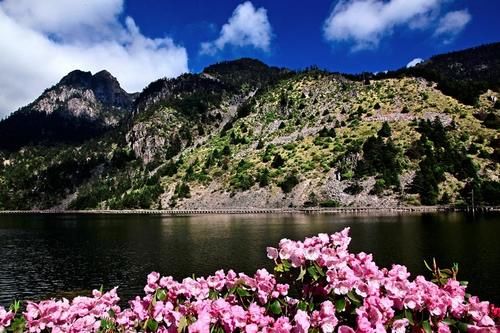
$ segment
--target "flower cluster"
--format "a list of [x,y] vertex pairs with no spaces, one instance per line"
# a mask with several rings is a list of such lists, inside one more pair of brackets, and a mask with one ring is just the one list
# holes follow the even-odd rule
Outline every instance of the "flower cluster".
[[459,331],[482,332],[499,332],[500,308],[467,294],[465,285],[456,280],[456,270],[439,270],[434,263],[432,282],[419,275],[412,281],[406,267],[394,264],[390,269],[377,267],[371,255],[363,253],[353,254],[348,251],[350,240],[348,228],[332,235],[323,234],[300,241],[281,240],[278,248],[267,247],[268,257],[276,262],[274,275],[262,268],[250,276],[243,273],[217,271],[214,275],[204,278],[187,278],[181,281],[154,272],[148,275],[144,296],[129,301],[129,306],[123,309],[118,306],[119,299],[115,288],[106,293],[94,290],[93,297],[77,297],[70,302],[66,299],[27,303],[23,312],[17,302],[8,311],[0,306],[0,332],[200,332],[215,333],[230,332],[299,333],[312,332],[366,333],[377,332],[436,332],[443,333]]

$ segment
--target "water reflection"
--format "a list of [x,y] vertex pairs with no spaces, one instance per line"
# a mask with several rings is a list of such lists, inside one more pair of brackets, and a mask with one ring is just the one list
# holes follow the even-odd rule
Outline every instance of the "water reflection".
[[225,215],[181,217],[137,216],[90,216],[52,215],[14,216],[0,215],[0,304],[5,305],[13,299],[40,298],[76,291],[82,292],[94,288],[120,286],[120,294],[125,298],[141,293],[146,275],[153,270],[179,278],[193,275],[207,275],[220,268],[237,270],[252,273],[258,267],[272,268],[265,255],[265,247],[276,244],[283,237],[299,239],[322,232],[332,233],[350,225],[353,239],[352,247],[354,251],[373,252],[378,265],[387,266],[394,262],[406,264],[413,273],[424,273],[423,259],[431,259],[434,255],[444,266],[458,261],[461,266],[460,276],[472,282],[471,291],[496,302],[500,303],[500,287],[496,280],[500,270],[500,247],[497,239],[500,230],[499,215],[477,216],[473,222],[465,214],[449,214],[393,215],[379,216],[357,215],[268,215]]

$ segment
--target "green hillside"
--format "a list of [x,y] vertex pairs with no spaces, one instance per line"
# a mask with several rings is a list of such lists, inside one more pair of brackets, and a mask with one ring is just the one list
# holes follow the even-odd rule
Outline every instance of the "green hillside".
[[[354,206],[389,207],[404,205],[469,204],[474,189],[476,202],[486,205],[500,205],[499,161],[500,151],[500,90],[489,72],[476,71],[465,78],[451,73],[448,64],[457,61],[456,57],[438,56],[427,63],[438,76],[435,82],[417,70],[382,77],[358,78],[314,69],[298,72],[268,66],[256,60],[244,59],[212,65],[199,74],[187,74],[175,79],[164,79],[151,83],[134,101],[134,112],[117,127],[84,143],[26,146],[18,150],[0,152],[0,209],[47,209],[197,208]],[[442,86],[445,77],[455,82],[468,79],[481,83],[481,89],[474,89],[475,103],[468,103]],[[474,66],[498,64],[498,53],[484,51],[487,56],[475,61]],[[464,53],[458,53],[463,64],[469,63]],[[470,58],[479,52],[473,49]]]

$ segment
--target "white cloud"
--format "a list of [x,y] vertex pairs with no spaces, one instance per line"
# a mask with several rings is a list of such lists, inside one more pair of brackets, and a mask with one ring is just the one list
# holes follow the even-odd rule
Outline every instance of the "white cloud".
[[442,5],[447,1],[437,0],[391,0],[387,1],[379,0],[340,0],[324,23],[323,30],[324,36],[328,41],[335,42],[344,42],[353,43],[353,51],[364,49],[368,49],[377,47],[381,39],[390,34],[396,29],[404,28],[421,30],[430,28],[437,21]]
[[416,66],[418,64],[422,63],[424,60],[421,58],[415,58],[409,62],[406,66],[406,68],[410,68]]
[[470,21],[471,20],[471,16],[466,8],[465,10],[461,10],[449,12],[445,16],[440,19],[438,26],[433,36],[440,37],[444,37],[446,42],[450,42],[457,34],[461,32]]
[[264,51],[268,51],[272,37],[272,29],[267,16],[267,12],[265,8],[258,8],[257,10],[249,0],[237,6],[227,23],[223,25],[219,36],[215,41],[202,43],[201,46],[201,53],[212,55],[224,49],[226,45],[230,45],[240,47],[251,46]]
[[188,71],[186,48],[178,46],[169,38],[148,38],[142,34],[132,18],[127,17],[122,24],[118,18],[123,10],[123,0],[97,0],[77,1],[55,0],[5,0],[0,3],[0,47],[2,51],[0,61],[0,117],[32,101],[46,88],[54,84],[63,76],[74,69],[78,69],[95,72],[105,68],[116,76],[124,88],[129,91],[138,91],[151,81],[163,76],[172,77]]

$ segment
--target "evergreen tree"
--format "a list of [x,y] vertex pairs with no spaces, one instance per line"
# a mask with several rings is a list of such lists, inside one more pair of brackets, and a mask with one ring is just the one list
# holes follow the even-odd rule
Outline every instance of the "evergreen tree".
[[276,153],[274,156],[273,160],[271,164],[272,167],[276,169],[282,167],[284,165],[285,161],[281,156],[280,154]]
[[379,137],[383,137],[388,138],[386,137],[391,137],[392,133],[391,128],[387,121],[385,121],[382,126],[380,130],[379,130],[377,134]]

